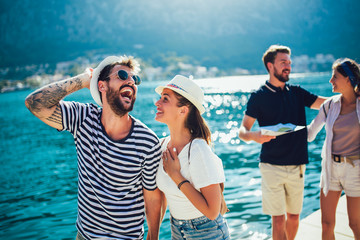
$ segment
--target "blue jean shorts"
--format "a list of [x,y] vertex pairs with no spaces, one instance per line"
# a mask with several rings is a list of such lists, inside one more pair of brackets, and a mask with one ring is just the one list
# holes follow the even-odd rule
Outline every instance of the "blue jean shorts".
[[229,240],[230,238],[228,226],[226,221],[220,213],[219,215],[215,220],[211,220],[204,216],[198,218],[187,220],[177,220],[171,216],[171,240],[192,240],[196,239],[196,240],[200,239],[207,240]]

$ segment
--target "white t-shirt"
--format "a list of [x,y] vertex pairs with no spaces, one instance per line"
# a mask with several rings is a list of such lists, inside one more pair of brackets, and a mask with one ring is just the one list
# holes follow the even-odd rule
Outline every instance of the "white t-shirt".
[[[190,182],[199,192],[201,187],[202,188],[210,185],[225,182],[225,177],[221,159],[211,151],[211,149],[204,139],[194,139],[192,142],[190,152],[190,159],[188,159],[188,155],[190,144],[189,142],[178,155],[181,167],[180,171],[183,177],[190,181]],[[164,170],[162,161],[160,161],[159,168],[156,178],[156,182],[158,187],[165,195],[167,199],[170,213],[174,218],[184,220],[192,219],[204,216],[200,211],[196,209],[183,193],[177,188],[177,186],[167,174]],[[161,147],[162,153],[166,149],[167,145],[170,140],[170,137],[166,137]]]

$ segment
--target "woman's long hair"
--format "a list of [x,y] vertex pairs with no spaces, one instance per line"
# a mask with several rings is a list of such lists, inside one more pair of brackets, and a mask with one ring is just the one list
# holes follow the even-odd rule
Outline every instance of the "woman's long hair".
[[191,140],[198,138],[204,139],[207,143],[209,146],[211,143],[211,132],[206,122],[202,116],[201,115],[198,109],[187,99],[181,95],[175,92],[174,92],[176,97],[179,101],[177,105],[178,107],[187,106],[189,109],[189,113],[186,120],[185,121],[185,127],[188,128],[191,134]]

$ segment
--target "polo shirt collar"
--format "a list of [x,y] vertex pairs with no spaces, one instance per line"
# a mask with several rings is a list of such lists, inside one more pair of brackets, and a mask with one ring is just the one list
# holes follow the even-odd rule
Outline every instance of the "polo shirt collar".
[[285,84],[284,90],[279,87],[276,87],[272,85],[269,81],[266,81],[265,83],[265,87],[266,87],[271,91],[275,93],[276,92],[289,91],[289,88],[287,84]]

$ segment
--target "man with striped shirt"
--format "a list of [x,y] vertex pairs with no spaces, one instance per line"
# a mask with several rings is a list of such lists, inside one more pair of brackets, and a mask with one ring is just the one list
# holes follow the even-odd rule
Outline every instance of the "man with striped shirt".
[[[161,153],[159,141],[156,135],[140,121],[128,114],[133,108],[137,93],[137,86],[140,82],[140,78],[136,75],[140,69],[137,61],[131,57],[124,56],[120,57],[111,56],[104,59],[95,70],[87,69],[84,73],[74,77],[47,85],[30,94],[26,99],[25,104],[33,114],[48,125],[57,129],[69,131],[73,135],[77,151],[78,165],[78,207],[77,226],[78,232],[77,239],[144,239],[143,225],[146,211],[148,230],[147,239],[158,239],[161,211],[166,211],[161,205],[161,194],[156,186],[155,179]],[[94,99],[102,108],[90,103],[86,104],[61,100],[66,96],[83,88],[89,88]]]

